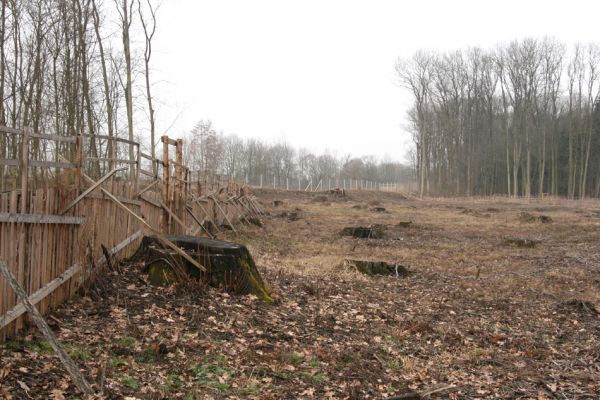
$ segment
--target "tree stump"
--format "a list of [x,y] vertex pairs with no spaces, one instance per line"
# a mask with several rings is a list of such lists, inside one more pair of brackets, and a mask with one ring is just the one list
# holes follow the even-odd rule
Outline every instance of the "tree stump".
[[196,279],[214,287],[218,287],[237,294],[253,294],[266,301],[271,302],[271,288],[261,277],[248,250],[244,245],[202,237],[171,235],[165,235],[168,239],[187,253],[195,260],[207,269],[207,272],[202,272],[174,251],[166,246],[155,236],[145,236],[131,260],[141,260],[145,262],[144,272],[148,273],[150,282],[155,285],[167,285],[187,279]]
[[343,236],[351,236],[357,238],[364,238],[379,239],[384,238],[384,226],[378,225],[373,225],[365,227],[344,227],[340,234]]
[[379,275],[389,275],[404,276],[408,274],[409,272],[407,268],[401,265],[397,264],[391,264],[381,261],[373,261],[355,260],[347,259],[344,263],[347,267],[353,269],[366,275],[372,276]]

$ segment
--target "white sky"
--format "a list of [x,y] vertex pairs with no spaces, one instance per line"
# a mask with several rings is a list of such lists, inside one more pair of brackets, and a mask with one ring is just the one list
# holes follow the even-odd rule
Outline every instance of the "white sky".
[[176,120],[168,134],[180,138],[200,119],[210,119],[218,129],[244,137],[257,137],[271,142],[283,139],[294,145],[320,152],[327,149],[337,154],[388,156],[397,160],[403,159],[411,139],[404,129],[406,111],[411,98],[395,83],[394,64],[398,56],[408,57],[418,49],[452,50],[469,46],[489,47],[499,43],[530,36],[535,37],[552,36],[566,43],[600,41],[600,1],[537,1],[525,0],[473,1],[441,0],[437,1],[261,0],[164,0],[158,14],[158,27],[154,44],[153,68],[154,96],[158,102],[158,129],[160,135]]

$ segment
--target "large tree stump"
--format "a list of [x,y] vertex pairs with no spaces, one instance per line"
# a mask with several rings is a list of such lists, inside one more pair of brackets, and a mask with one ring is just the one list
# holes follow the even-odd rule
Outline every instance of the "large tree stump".
[[165,236],[195,260],[207,269],[207,272],[202,272],[179,254],[167,247],[155,236],[145,236],[132,260],[143,260],[145,264],[144,271],[149,274],[149,279],[152,284],[159,285],[166,285],[187,279],[196,279],[214,287],[219,287],[238,294],[253,294],[266,301],[271,301],[271,289],[267,283],[263,281],[253,260],[248,250],[244,245],[202,237],[170,235]]
[[357,260],[347,259],[344,263],[346,267],[350,268],[369,276],[382,275],[406,276],[409,272],[407,268],[398,264],[391,264],[381,261],[373,261]]
[[343,236],[351,236],[357,238],[363,238],[380,239],[384,238],[384,233],[385,227],[381,225],[373,225],[365,227],[344,227],[340,233]]

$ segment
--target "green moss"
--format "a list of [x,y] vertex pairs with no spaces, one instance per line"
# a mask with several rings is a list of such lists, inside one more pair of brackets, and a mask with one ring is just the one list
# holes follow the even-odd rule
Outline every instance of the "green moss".
[[75,360],[86,361],[91,359],[93,357],[88,349],[75,347],[73,345],[68,351],[68,353],[71,358]]
[[109,366],[110,364],[111,368],[119,368],[127,364],[126,361],[121,359],[117,357],[111,357],[109,361]]
[[40,354],[49,354],[53,352],[52,346],[46,341],[40,341],[32,340],[34,341],[16,340],[9,340],[5,345],[6,348],[13,351],[25,351],[34,352]]
[[255,396],[259,394],[260,394],[260,386],[257,384],[252,384],[242,387],[244,388],[239,389],[238,394],[242,396]]
[[137,342],[135,338],[128,336],[123,336],[119,341],[120,345],[125,348],[132,348],[136,343]]
[[222,381],[225,376],[229,378],[235,377],[236,371],[233,369],[225,365],[227,357],[221,354],[216,354],[218,355],[207,356],[199,363],[193,363],[188,370],[188,371],[194,375],[196,384],[212,387],[220,391],[228,391],[231,386],[227,383]]
[[312,380],[317,383],[323,383],[327,381],[328,381],[328,379],[327,375],[320,373],[318,373],[312,376]]
[[304,358],[305,357],[301,354],[297,353],[291,353],[289,357],[292,362],[297,363],[301,362]]
[[134,378],[128,375],[125,375],[121,380],[121,381],[123,384],[123,385],[133,389],[137,389],[141,386],[139,382]]
[[399,360],[391,360],[386,364],[386,368],[391,370],[395,372],[402,370],[403,366],[402,362]]
[[135,360],[140,363],[150,364],[156,362],[157,360],[156,354],[154,352],[152,348],[146,348],[143,352],[137,353],[135,356]]
[[170,393],[170,392],[179,390],[183,385],[183,383],[179,376],[179,375],[174,374],[170,374],[166,377],[165,381],[161,386],[161,391],[164,393]]

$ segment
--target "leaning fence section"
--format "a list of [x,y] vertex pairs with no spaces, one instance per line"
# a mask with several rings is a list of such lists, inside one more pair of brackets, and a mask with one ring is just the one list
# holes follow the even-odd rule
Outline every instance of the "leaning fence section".
[[[114,137],[80,135],[68,137],[37,133],[28,128],[16,129],[0,126],[0,260],[5,260],[10,271],[27,293],[31,302],[44,314],[73,295],[101,271],[112,257],[128,257],[137,246],[144,233],[167,233],[211,236],[223,226],[232,229],[257,207],[245,188],[234,183],[207,179],[204,174],[191,171],[183,162],[183,142],[164,136],[162,140],[163,150],[161,159],[142,153],[139,143]],[[0,342],[16,334],[27,321],[25,309],[4,279],[0,278]],[[103,153],[97,152],[98,148],[108,149]],[[101,140],[104,146],[95,146]]]

